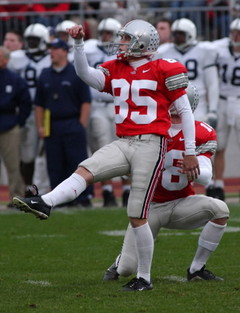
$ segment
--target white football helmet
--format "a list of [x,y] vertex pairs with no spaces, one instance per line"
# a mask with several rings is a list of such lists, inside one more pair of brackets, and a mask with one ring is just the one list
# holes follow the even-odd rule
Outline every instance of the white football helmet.
[[56,25],[55,30],[56,36],[63,40],[67,42],[69,46],[72,46],[74,41],[72,37],[70,36],[69,35],[66,30],[68,28],[70,28],[78,24],[73,21],[69,20],[65,20],[60,23]]
[[177,32],[184,32],[185,34],[185,42],[181,44],[175,44],[176,46],[179,50],[183,50],[187,47],[196,43],[196,40],[197,32],[195,24],[190,20],[186,18],[182,18],[174,21],[171,28],[172,33]]
[[240,18],[237,18],[233,20],[230,25],[230,36],[231,42],[234,47],[240,47],[240,42],[235,40],[235,39],[232,33],[234,31],[239,31],[240,33]]
[[120,22],[113,18],[105,18],[107,19],[103,19],[99,24],[97,29],[98,33],[99,41],[102,42],[102,32],[107,31],[107,32],[111,32],[113,36],[112,39],[113,42],[116,39],[118,31],[120,30],[122,26],[120,23]]
[[[48,28],[42,24],[38,23],[34,23],[36,24],[31,24],[25,29],[24,34],[24,38],[26,42],[26,49],[28,52],[33,54],[39,52],[43,52],[47,50],[47,45],[50,41]],[[29,38],[33,38],[37,39],[34,44],[30,44]]]
[[136,19],[129,22],[122,28],[120,30],[118,33],[119,36],[127,35],[131,38],[130,42],[127,44],[128,46],[127,50],[122,52],[118,50],[121,44],[117,43],[114,45],[116,49],[112,54],[118,54],[118,58],[127,58],[128,56],[132,56],[139,57],[152,55],[156,52],[160,42],[158,33],[155,27],[151,24],[143,20]]

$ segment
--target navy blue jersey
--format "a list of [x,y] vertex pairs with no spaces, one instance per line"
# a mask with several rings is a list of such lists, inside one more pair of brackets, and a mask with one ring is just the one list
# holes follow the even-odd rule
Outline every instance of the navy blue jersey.
[[28,88],[25,80],[21,78],[18,74],[6,68],[0,70],[0,82],[1,80],[0,89],[0,131],[6,131],[11,129],[17,125],[22,126],[26,123],[25,122],[31,111],[32,104]]

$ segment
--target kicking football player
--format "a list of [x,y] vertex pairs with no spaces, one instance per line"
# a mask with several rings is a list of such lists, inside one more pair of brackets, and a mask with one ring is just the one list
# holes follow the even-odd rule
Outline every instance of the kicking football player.
[[224,188],[224,182],[223,177],[225,165],[224,154],[228,143],[231,130],[233,129],[236,135],[238,145],[240,146],[240,92],[239,88],[240,84],[240,76],[239,72],[240,64],[240,17],[231,22],[230,27],[230,36],[213,42],[213,43],[217,48],[219,55],[217,63],[219,68],[220,86],[220,94],[218,114],[217,138],[218,146],[214,161],[214,180],[209,185],[207,190],[210,196],[223,200],[225,199]]
[[217,123],[217,115],[216,115],[218,103],[219,91],[219,81],[216,63],[217,59],[217,52],[210,42],[196,40],[197,32],[195,24],[190,20],[186,18],[182,18],[174,21],[171,27],[173,42],[160,45],[158,49],[159,56],[163,58],[172,58],[177,60],[186,66],[189,80],[195,85],[199,93],[199,103],[195,113],[194,111],[195,120],[204,121],[206,122],[215,128]]
[[70,35],[75,39],[74,48],[75,68],[79,77],[92,87],[98,90],[112,94],[114,98],[116,130],[119,139],[101,148],[85,161],[81,162],[77,170],[67,179],[50,192],[42,196],[28,198],[14,197],[13,202],[19,209],[32,213],[42,219],[48,219],[52,207],[74,199],[85,190],[87,185],[97,181],[102,181],[113,177],[131,174],[131,189],[127,207],[127,212],[133,231],[136,243],[138,266],[136,278],[124,286],[122,290],[131,291],[152,290],[152,286],[150,274],[154,245],[152,233],[147,221],[148,210],[163,164],[164,156],[166,149],[168,129],[171,123],[168,110],[173,103],[176,110],[181,117],[184,141],[183,171],[189,179],[195,179],[199,174],[199,165],[195,153],[195,129],[193,116],[185,90],[188,84],[186,69],[182,64],[172,60],[151,60],[159,45],[159,37],[155,28],[149,23],[143,20],[133,20],[128,23],[119,31],[120,41],[113,46],[118,54],[116,59],[104,63],[96,69],[89,66],[84,51],[84,31],[82,25],[76,25],[68,30]]
[[[187,280],[224,280],[220,277],[216,276],[205,268],[208,259],[212,253],[217,248],[226,227],[229,215],[229,211],[226,203],[220,200],[202,195],[195,195],[192,182],[188,180],[187,176],[179,171],[179,164],[176,160],[181,160],[184,149],[184,138],[181,129],[180,119],[175,110],[171,112],[172,127],[169,130],[169,143],[164,163],[164,171],[161,173],[150,208],[148,218],[148,222],[155,240],[162,227],[169,229],[180,229],[189,230],[204,227],[199,237],[197,250],[192,262],[187,271]],[[216,134],[213,128],[203,122],[195,121],[196,133],[196,148],[200,169],[200,175],[194,181],[202,184],[206,184],[212,176],[212,166],[210,158],[212,157],[216,149]],[[108,268],[104,275],[104,280],[117,280],[119,276],[128,276],[136,272],[137,268],[137,260],[133,232],[131,225],[129,224],[125,237],[121,253],[117,257],[115,262]],[[193,111],[196,106],[196,101],[190,101]]]

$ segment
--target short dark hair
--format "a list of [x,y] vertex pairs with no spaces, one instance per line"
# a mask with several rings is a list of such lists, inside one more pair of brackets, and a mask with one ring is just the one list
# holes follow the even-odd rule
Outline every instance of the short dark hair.
[[23,43],[23,37],[22,33],[15,29],[10,29],[6,31],[5,36],[7,33],[11,33],[14,34],[18,37],[19,41]]

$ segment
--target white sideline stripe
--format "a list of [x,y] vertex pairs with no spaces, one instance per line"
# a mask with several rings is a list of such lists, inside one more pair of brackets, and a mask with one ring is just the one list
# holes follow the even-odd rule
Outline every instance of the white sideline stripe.
[[21,235],[13,236],[13,238],[19,239],[34,238],[59,238],[66,237],[65,235],[57,234],[49,234],[51,235],[45,234],[39,234],[37,235],[33,234],[35,235],[31,234],[27,234],[25,235]]
[[[188,235],[186,236],[193,235],[198,235],[202,232],[201,231],[191,232],[165,232],[161,231],[159,234],[159,236],[181,236]],[[113,230],[109,231],[100,231],[99,233],[103,235],[112,236],[124,236],[126,232],[126,230]],[[225,233],[231,233],[240,232],[240,227],[227,227],[225,231]]]
[[45,286],[49,286],[52,284],[50,282],[46,281],[40,281],[29,280],[25,281],[25,283],[35,285]]
[[164,279],[166,280],[178,282],[187,282],[187,279],[183,277],[179,276],[171,275],[169,276],[165,276]]

